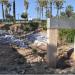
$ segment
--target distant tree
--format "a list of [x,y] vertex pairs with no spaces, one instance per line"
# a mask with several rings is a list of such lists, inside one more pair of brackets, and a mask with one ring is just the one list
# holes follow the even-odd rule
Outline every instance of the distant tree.
[[29,5],[29,4],[28,0],[24,0],[24,4],[26,12],[27,12]]
[[72,16],[75,20],[75,12],[73,12]]
[[4,12],[5,14],[4,9],[4,4],[5,6],[8,2],[8,0],[0,0],[0,2],[2,5],[2,15],[4,20],[5,17]]
[[61,12],[60,14],[61,16],[65,16],[65,12]]
[[62,5],[63,7],[64,0],[54,0],[55,6],[56,4],[57,12],[57,16],[59,16],[59,10],[63,8]]
[[61,12],[60,15],[61,18],[63,18],[67,17],[65,12]]
[[12,15],[8,14],[6,16],[6,20],[13,21],[14,21],[14,17]]
[[52,14],[50,10],[49,9],[46,13],[46,17],[48,18],[52,17]]
[[9,3],[7,3],[6,8],[6,12],[5,16],[10,15],[11,8],[11,4]]
[[37,13],[37,20],[39,17],[39,20],[41,15],[40,12],[40,7],[38,1],[39,0],[37,0],[35,1],[36,5],[35,9]]
[[43,12],[45,7],[46,9],[47,4],[47,0],[38,0],[39,5],[40,9],[41,12],[40,12],[42,16],[42,20],[43,18]]
[[52,17],[52,6],[53,0],[48,0],[48,5],[49,3],[50,10],[48,9],[47,13],[50,12],[50,17]]
[[22,12],[21,18],[26,19],[28,18],[28,15],[25,11],[23,14]]
[[72,16],[73,12],[73,7],[70,5],[67,6],[65,11],[67,16],[70,17]]
[[39,19],[40,17],[40,9],[38,5],[36,9],[37,13],[37,19],[39,14]]
[[15,0],[13,2],[13,12],[14,22],[16,18],[16,11],[15,7],[16,5]]
[[28,11],[29,4],[28,0],[24,0],[25,11],[26,12],[22,14],[21,17],[24,17],[28,19],[28,14],[27,9]]

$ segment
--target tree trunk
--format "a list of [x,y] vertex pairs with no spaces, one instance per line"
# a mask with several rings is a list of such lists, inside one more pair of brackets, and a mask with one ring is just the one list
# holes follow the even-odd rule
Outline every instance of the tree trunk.
[[48,11],[47,12],[48,8],[47,5],[46,8],[46,20],[48,16],[47,17],[47,13]]
[[5,17],[4,16],[4,12],[3,3],[2,4],[2,12],[3,20]]
[[42,19],[42,8],[40,6],[40,19]]
[[57,7],[57,17],[59,17],[59,9]]
[[5,19],[7,14],[8,14],[8,10],[6,6],[5,11]]
[[52,18],[52,3],[50,3],[50,8],[51,16]]
[[16,15],[15,10],[15,0],[13,2],[13,14],[15,20],[16,18],[16,16],[15,13]]
[[43,19],[43,7],[41,8],[42,10],[42,21]]

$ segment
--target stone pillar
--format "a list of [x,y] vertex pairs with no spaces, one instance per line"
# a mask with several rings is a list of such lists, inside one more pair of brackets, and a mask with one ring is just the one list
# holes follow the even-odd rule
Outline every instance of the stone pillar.
[[72,58],[75,62],[75,36],[74,38],[74,50]]
[[51,30],[50,25],[50,19],[48,17],[47,24],[47,34],[48,40],[47,41],[48,43],[47,48],[48,48],[47,52],[48,62],[49,66],[55,68],[53,67],[57,67],[56,66],[57,57],[56,59],[57,50],[57,45],[58,33],[58,29],[52,28]]

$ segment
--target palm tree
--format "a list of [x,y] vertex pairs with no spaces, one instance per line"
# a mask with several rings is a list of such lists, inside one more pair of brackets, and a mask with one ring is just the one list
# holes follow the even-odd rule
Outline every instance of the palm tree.
[[8,15],[10,15],[11,8],[11,4],[9,3],[7,3],[5,9],[5,17]]
[[70,5],[69,4],[66,8],[66,12],[65,10],[67,16],[70,17],[72,16],[73,12],[73,7]]
[[36,7],[37,15],[37,19],[40,18],[40,10],[39,6]]
[[10,14],[11,8],[11,4],[8,2],[6,5],[6,9],[5,12],[6,10],[5,16],[7,20],[13,20],[13,16]]
[[28,17],[28,14],[25,12],[21,14],[21,18],[25,19],[25,21]]
[[52,16],[52,14],[50,10],[49,9],[46,13],[46,17],[49,18],[53,17]]
[[13,2],[13,13],[14,21],[16,19],[16,15],[14,14],[16,14],[15,9],[15,0]]
[[57,10],[57,16],[59,16],[59,10],[63,8],[62,5],[63,7],[64,0],[55,0],[54,2],[56,6]]
[[26,12],[27,12],[29,4],[28,0],[24,0],[24,4]]
[[42,17],[43,20],[43,12],[44,8],[48,7],[47,6],[47,0],[38,0],[39,5]]
[[63,12],[60,12],[60,18],[66,18],[67,17],[65,12],[61,11]]
[[11,8],[11,4],[9,2],[6,7],[7,7],[8,13],[9,14],[10,14]]
[[26,14],[27,12],[27,17],[28,19],[28,14],[27,9],[28,11],[29,4],[28,0],[24,0],[25,12]]
[[3,20],[4,18],[4,13],[3,2],[2,4],[2,10]]
[[[50,13],[50,17],[52,17],[52,3],[53,3],[53,0],[48,0],[48,4],[50,9],[48,9],[48,13]],[[49,12],[50,11],[50,12]]]
[[3,20],[5,18],[4,11],[4,5],[7,4],[8,0],[0,0],[0,2],[2,5],[2,10]]
[[37,20],[39,18],[40,20],[40,9],[39,5],[38,0],[35,1],[36,5],[35,9],[37,13]]

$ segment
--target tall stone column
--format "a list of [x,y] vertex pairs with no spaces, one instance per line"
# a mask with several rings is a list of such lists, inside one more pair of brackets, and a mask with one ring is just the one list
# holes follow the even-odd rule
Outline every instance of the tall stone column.
[[54,28],[51,28],[50,26],[51,22],[50,24],[50,18],[48,18],[47,21],[47,34],[48,40],[47,41],[48,43],[47,48],[47,52],[48,62],[49,66],[55,68],[53,67],[57,67],[56,66],[57,57],[56,59],[57,50],[57,45],[58,33],[58,29]]
[[74,37],[74,51],[72,55],[72,59],[75,61],[75,35]]

